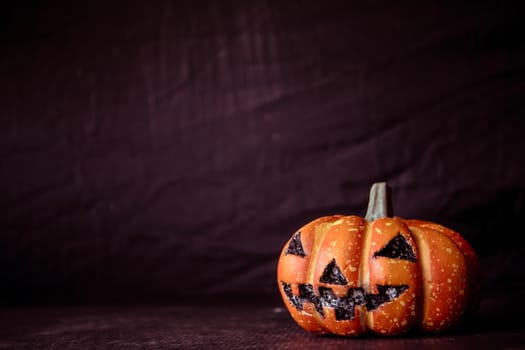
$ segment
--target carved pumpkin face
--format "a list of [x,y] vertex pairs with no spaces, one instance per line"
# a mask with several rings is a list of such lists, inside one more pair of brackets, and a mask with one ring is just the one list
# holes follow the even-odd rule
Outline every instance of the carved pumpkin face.
[[479,291],[477,276],[478,263],[474,252],[465,240],[455,232],[436,224],[421,221],[387,217],[369,221],[356,216],[330,216],[317,219],[304,226],[292,236],[282,251],[278,266],[278,280],[280,292],[291,315],[299,325],[310,332],[346,335],[360,335],[370,330],[381,334],[392,335],[403,333],[415,327],[425,331],[440,331],[455,325],[469,309],[473,309],[477,301],[476,295]]

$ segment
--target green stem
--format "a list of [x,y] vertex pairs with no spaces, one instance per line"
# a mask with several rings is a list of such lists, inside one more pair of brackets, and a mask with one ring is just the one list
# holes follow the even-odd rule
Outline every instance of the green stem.
[[371,188],[368,206],[365,218],[368,221],[373,221],[379,218],[389,217],[393,215],[392,210],[391,195],[391,190],[389,186],[384,182],[379,182],[373,184]]

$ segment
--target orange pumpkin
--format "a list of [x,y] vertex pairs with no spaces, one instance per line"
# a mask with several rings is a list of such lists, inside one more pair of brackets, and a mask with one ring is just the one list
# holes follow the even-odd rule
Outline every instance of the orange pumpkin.
[[457,232],[435,223],[417,220],[405,220],[398,217],[388,217],[387,187],[385,183],[377,183],[372,186],[368,210],[366,217],[336,215],[318,218],[299,229],[286,244],[281,253],[277,270],[279,288],[286,306],[294,320],[307,331],[322,334],[330,333],[347,336],[361,335],[370,331],[386,335],[397,335],[416,328],[425,332],[437,332],[451,328],[476,310],[479,299],[479,262],[474,250]]

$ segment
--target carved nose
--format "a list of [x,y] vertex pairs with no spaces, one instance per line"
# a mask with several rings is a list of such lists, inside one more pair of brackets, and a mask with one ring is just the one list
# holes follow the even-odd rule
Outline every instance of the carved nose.
[[347,281],[339,266],[337,265],[335,257],[325,268],[321,277],[319,281],[323,283],[329,284],[340,285],[347,285]]

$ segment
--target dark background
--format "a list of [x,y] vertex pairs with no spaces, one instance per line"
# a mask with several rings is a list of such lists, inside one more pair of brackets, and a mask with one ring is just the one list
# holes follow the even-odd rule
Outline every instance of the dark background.
[[525,142],[525,29],[520,1],[436,1],[432,2],[332,1],[15,1],[1,5],[0,109],[0,303],[7,305],[31,303],[104,303],[145,301],[210,300],[223,297],[278,301],[275,269],[280,249],[298,227],[319,216],[338,213],[364,215],[370,184],[384,179],[393,189],[395,214],[403,217],[433,220],[460,231],[471,243],[481,257],[484,294],[514,295],[522,292],[524,285]]

